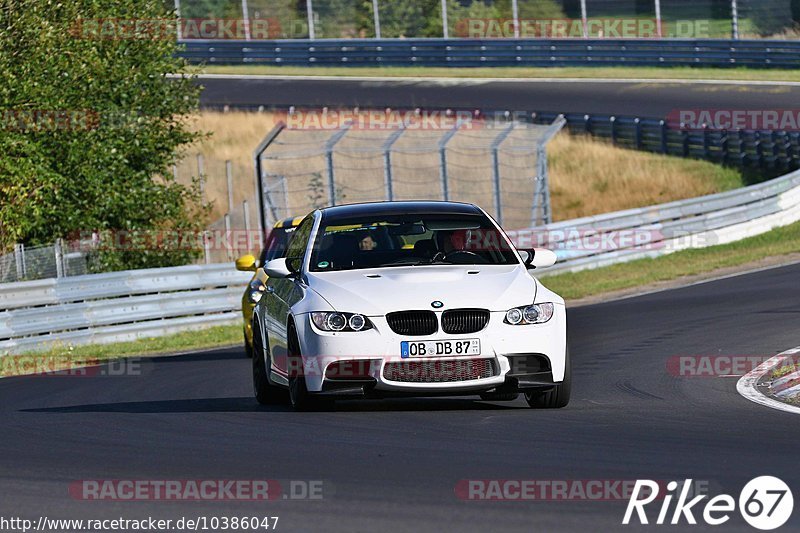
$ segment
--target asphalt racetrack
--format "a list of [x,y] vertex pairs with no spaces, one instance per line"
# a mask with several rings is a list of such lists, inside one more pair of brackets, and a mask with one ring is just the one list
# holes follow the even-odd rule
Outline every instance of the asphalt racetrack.
[[612,80],[608,81],[576,80],[532,80],[396,79],[301,78],[289,77],[205,75],[199,81],[204,88],[201,97],[201,106],[219,108],[225,106],[252,109],[262,106],[286,109],[290,106],[376,107],[446,109],[466,109],[608,114],[662,118],[677,110],[782,110],[795,109],[800,98],[800,84],[768,84],[741,82],[689,82]]
[[[260,408],[251,396],[250,363],[238,348],[142,361],[140,371],[128,376],[19,377],[0,380],[1,516],[65,518],[219,516],[279,516],[278,531],[582,531],[638,530],[621,526],[626,501],[467,501],[457,496],[456,486],[463,480],[684,480],[701,480],[712,494],[738,494],[748,479],[774,474],[796,489],[800,486],[800,425],[794,416],[746,401],[736,393],[737,377],[676,377],[666,370],[670,357],[682,355],[771,355],[800,344],[800,265],[795,265],[568,311],[574,371],[573,401],[565,410],[541,411],[528,409],[524,401],[490,403],[466,398],[407,399],[339,402],[334,412],[298,413],[285,406]],[[321,499],[291,498],[265,502],[219,501],[85,501],[70,495],[70,484],[87,479],[145,480],[278,479],[287,497],[290,481],[321,481]],[[754,531],[735,511],[729,523],[714,530]],[[800,515],[796,513],[783,530],[798,530]],[[651,508],[649,516],[654,521],[659,507]]]

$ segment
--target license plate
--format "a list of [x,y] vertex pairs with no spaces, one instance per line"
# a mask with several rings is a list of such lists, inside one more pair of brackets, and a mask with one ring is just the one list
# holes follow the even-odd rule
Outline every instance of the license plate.
[[479,339],[463,339],[463,340],[419,341],[401,341],[401,358],[420,357],[474,355],[480,355],[480,343]]

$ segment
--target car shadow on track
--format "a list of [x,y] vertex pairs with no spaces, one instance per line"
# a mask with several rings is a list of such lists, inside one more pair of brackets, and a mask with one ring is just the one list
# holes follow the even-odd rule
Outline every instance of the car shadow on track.
[[[259,405],[250,397],[187,399],[105,403],[26,409],[20,411],[30,413],[131,413],[135,414],[178,413],[265,412],[294,412],[289,403],[266,406]],[[496,403],[486,402],[475,399],[455,398],[429,398],[424,399],[357,400],[353,401],[338,401],[333,408],[324,409],[329,412],[412,411],[503,410],[527,407],[524,402]]]

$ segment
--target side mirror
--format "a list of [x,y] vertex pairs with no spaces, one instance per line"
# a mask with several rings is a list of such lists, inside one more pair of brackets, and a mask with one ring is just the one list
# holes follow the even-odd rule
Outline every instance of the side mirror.
[[267,276],[278,279],[290,277],[292,273],[287,266],[285,258],[279,258],[267,262],[263,268]]
[[257,260],[255,256],[249,254],[243,256],[236,260],[235,265],[237,270],[242,271],[248,271],[255,272],[257,269]]
[[523,261],[528,268],[546,268],[554,265],[557,261],[556,253],[551,250],[543,248],[538,248],[530,251],[525,250],[520,252]]

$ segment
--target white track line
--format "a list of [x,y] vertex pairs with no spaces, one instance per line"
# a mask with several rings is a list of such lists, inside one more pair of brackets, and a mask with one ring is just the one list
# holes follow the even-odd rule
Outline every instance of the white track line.
[[787,359],[791,358],[791,356],[800,352],[800,347],[797,347],[772,357],[744,376],[737,382],[737,391],[745,398],[753,402],[775,409],[796,414],[800,414],[800,407],[790,405],[773,399],[765,395],[758,390],[757,385],[758,381],[767,373],[781,364]]
[[[632,84],[643,83],[647,84],[714,85],[755,86],[800,86],[800,82],[785,81],[689,79],[660,79],[638,78],[623,79],[617,78],[529,78],[465,77],[433,77],[417,76],[413,77],[391,76],[361,76],[297,75],[227,74],[215,74],[207,73],[196,75],[200,79],[276,80],[281,81],[302,80],[370,82],[441,82],[450,84],[467,83],[478,84],[499,82],[522,83],[576,83]],[[180,75],[171,74],[167,77],[180,77]]]

